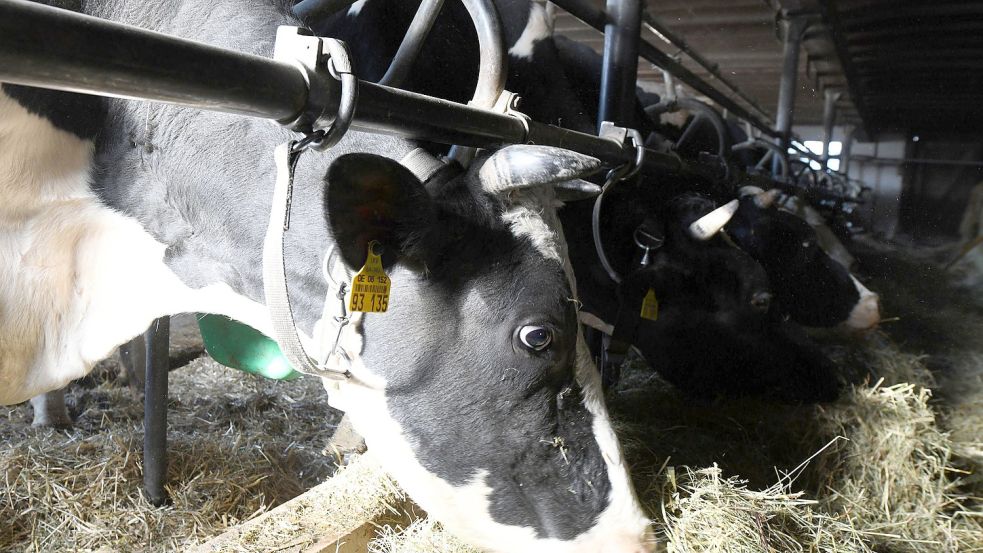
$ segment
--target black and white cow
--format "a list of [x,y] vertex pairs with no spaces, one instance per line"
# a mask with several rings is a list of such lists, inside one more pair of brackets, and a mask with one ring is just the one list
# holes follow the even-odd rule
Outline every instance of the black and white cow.
[[[555,208],[554,183],[587,175],[598,168],[598,160],[550,148],[518,146],[480,155],[467,171],[451,168],[426,186],[397,162],[417,147],[406,140],[350,132],[330,153],[304,155],[297,166],[292,216],[285,256],[294,314],[307,348],[320,355],[318,337],[334,319],[321,313],[329,283],[347,280],[365,257],[368,239],[380,240],[391,261],[392,296],[387,314],[356,315],[344,331],[332,364],[350,371],[353,379],[326,383],[331,404],[343,410],[389,470],[421,506],[467,541],[493,551],[634,552],[649,551],[648,522],[639,508],[577,320],[574,285]],[[291,136],[274,123],[166,105],[117,100],[72,105],[76,97],[4,86],[0,101],[0,184],[4,199],[0,232],[0,404],[11,404],[62,387],[162,315],[205,311],[229,316],[271,334],[271,320],[265,304],[260,259],[275,173],[272,150]],[[295,24],[285,0],[159,0],[135,4],[119,0],[86,0],[85,13],[269,57],[278,24]],[[90,117],[92,127],[75,126]]]
[[[835,365],[796,326],[781,319],[771,307],[772,296],[767,275],[759,263],[709,228],[710,236],[695,235],[691,227],[695,222],[717,228],[726,222],[711,200],[698,194],[686,193],[667,201],[653,200],[651,195],[630,187],[625,192],[612,194],[606,202],[606,216],[602,217],[602,237],[609,260],[623,277],[622,283],[616,286],[598,262],[590,237],[590,206],[570,204],[563,211],[582,303],[581,321],[598,331],[628,341],[665,379],[688,394],[695,397],[762,395],[791,402],[834,401],[840,386]],[[646,256],[633,240],[638,232],[661,238],[661,245]],[[645,296],[651,291],[658,302],[654,320],[639,316]],[[628,330],[615,331],[615,324],[629,324]],[[572,224],[579,214],[580,225]]]
[[777,209],[774,204],[779,195],[779,190],[764,191],[747,186],[731,221],[727,223],[725,230],[735,243],[760,262],[768,273],[780,309],[795,321],[806,326],[825,327],[841,326],[851,330],[865,330],[876,326],[880,320],[879,296],[864,286],[843,266],[823,251],[816,233],[806,221],[790,213]]

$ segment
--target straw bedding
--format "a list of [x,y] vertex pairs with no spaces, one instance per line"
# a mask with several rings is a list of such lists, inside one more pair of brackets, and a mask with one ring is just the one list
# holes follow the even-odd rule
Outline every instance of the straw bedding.
[[[883,258],[874,275],[914,274],[908,283],[875,280],[873,287],[883,292],[886,316],[900,315],[900,322],[884,324],[884,331],[851,342],[819,336],[856,382],[838,403],[822,406],[790,406],[751,400],[696,403],[679,395],[636,360],[609,399],[642,502],[652,518],[661,552],[983,552],[983,364],[983,316],[977,307],[955,301],[953,290],[922,290],[939,279],[931,272],[921,279],[899,258]],[[334,459],[321,453],[338,416],[323,404],[323,390],[315,380],[274,383],[222,369],[204,358],[171,373],[170,455],[172,507],[154,509],[140,497],[141,406],[138,396],[118,381],[111,362],[70,393],[78,424],[73,431],[31,430],[28,406],[0,411],[0,491],[0,551],[181,551],[300,493],[334,473]],[[469,553],[473,551],[424,517],[405,528],[383,526],[369,550],[373,553]]]

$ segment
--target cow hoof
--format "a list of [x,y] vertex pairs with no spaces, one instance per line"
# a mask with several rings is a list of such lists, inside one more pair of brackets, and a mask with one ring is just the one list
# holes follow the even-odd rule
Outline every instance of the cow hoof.
[[335,431],[329,440],[327,447],[323,450],[325,455],[333,455],[339,464],[343,466],[348,464],[358,455],[365,452],[367,448],[365,441],[357,432],[352,425],[348,416],[346,414],[339,423]]
[[65,403],[64,394],[64,390],[56,390],[32,398],[31,402],[34,412],[32,427],[39,428],[45,428],[68,429],[74,426],[72,420],[68,413]]
[[60,430],[64,430],[72,428],[73,422],[67,414],[63,417],[35,416],[32,422],[32,427],[39,428],[51,428]]

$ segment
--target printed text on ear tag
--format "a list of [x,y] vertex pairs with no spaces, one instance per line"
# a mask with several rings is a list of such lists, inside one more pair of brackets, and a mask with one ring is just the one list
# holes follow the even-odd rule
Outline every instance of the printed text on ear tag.
[[367,258],[364,267],[352,278],[349,311],[381,313],[387,311],[389,300],[391,283],[383,269],[381,255],[375,251],[380,248],[378,241],[369,242]]
[[654,290],[650,288],[646,294],[643,300],[640,314],[641,318],[647,319],[655,322],[658,318],[658,302]]

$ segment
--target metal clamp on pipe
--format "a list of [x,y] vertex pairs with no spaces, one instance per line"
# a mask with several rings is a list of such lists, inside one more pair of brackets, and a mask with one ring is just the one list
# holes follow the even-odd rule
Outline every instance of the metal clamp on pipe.
[[518,110],[522,98],[517,94],[506,90],[503,91],[491,111],[493,111],[514,117],[522,123],[524,128],[524,134],[520,143],[529,143],[530,125],[531,118],[526,114]]
[[[273,55],[275,60],[291,64],[298,68],[307,83],[307,94],[303,109],[291,118],[281,119],[279,123],[293,130],[308,135],[302,141],[305,147],[324,150],[336,144],[349,128],[353,120],[358,96],[358,80],[354,73],[347,48],[341,40],[312,36],[306,29],[290,26],[279,26]],[[330,78],[341,82],[341,95],[337,96],[330,94],[331,88],[327,82]],[[330,123],[322,129],[315,129],[315,121],[323,125],[326,119]],[[329,114],[334,107],[337,111],[333,118]]]

